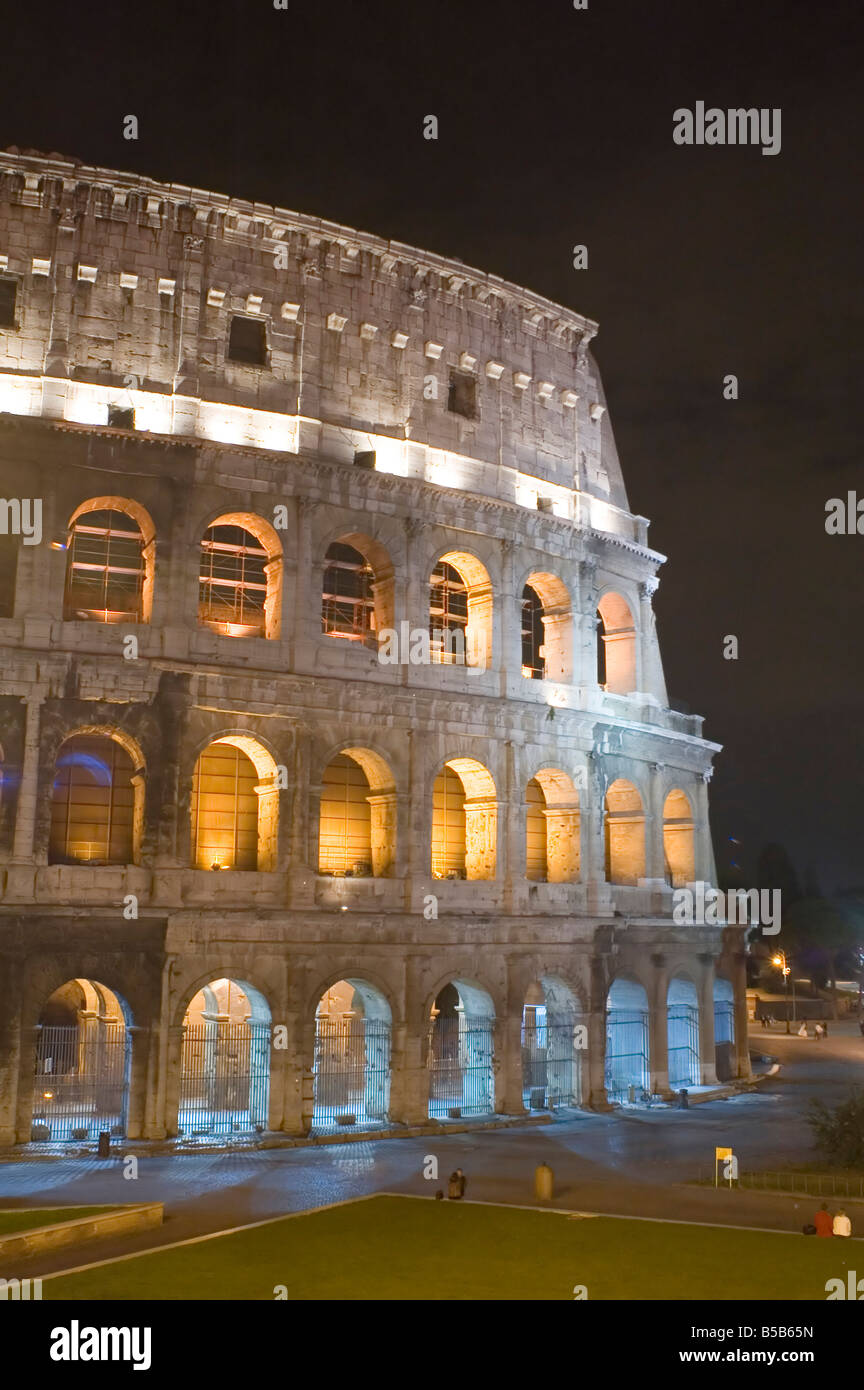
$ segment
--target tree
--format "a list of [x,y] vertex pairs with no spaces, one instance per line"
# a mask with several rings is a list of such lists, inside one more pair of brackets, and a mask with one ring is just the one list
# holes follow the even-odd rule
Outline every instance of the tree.
[[836,982],[841,968],[858,976],[861,966],[861,952],[864,947],[864,912],[856,901],[836,898],[805,898],[794,901],[789,908],[783,903],[781,936],[778,943],[787,954],[809,969],[812,978],[827,983],[832,995],[833,1016],[837,1018],[837,999]]
[[811,1100],[807,1121],[813,1132],[816,1145],[834,1165],[853,1168],[864,1167],[864,1088],[855,1088],[844,1101],[832,1108],[817,1099]]

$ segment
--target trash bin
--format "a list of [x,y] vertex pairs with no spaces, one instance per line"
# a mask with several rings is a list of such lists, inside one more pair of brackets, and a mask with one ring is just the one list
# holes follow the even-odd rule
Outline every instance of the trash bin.
[[111,1136],[109,1131],[100,1131],[98,1138],[98,1157],[103,1158],[110,1158],[110,1140]]
[[685,1089],[681,1089],[679,1093],[679,1108],[683,1109],[687,1109],[689,1106],[688,1091]]
[[554,1184],[554,1175],[552,1169],[544,1163],[538,1166],[535,1171],[535,1195],[538,1200],[552,1200]]

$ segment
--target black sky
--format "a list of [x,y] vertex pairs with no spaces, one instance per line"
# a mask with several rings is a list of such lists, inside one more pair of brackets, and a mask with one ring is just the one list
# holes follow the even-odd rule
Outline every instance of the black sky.
[[[746,878],[764,841],[784,842],[802,871],[811,864],[826,891],[864,882],[862,855],[862,662],[864,537],[825,534],[825,501],[864,487],[856,430],[862,367],[862,27],[858,4],[803,0],[589,0],[588,11],[575,11],[571,0],[381,0],[377,3],[251,0],[94,4],[42,4],[7,11],[0,82],[0,145],[37,149],[307,212],[462,259],[599,319],[598,355],[632,508],[651,518],[650,543],[668,556],[656,602],[669,694],[706,716],[705,734],[724,745],[712,786],[713,820],[720,872],[730,863],[733,834]],[[749,147],[678,147],[672,141],[672,112],[700,100],[717,107],[782,108],[782,151],[773,158]],[[728,372],[739,376],[740,400],[724,402],[721,383]],[[589,270],[571,269],[575,243],[589,246]],[[125,114],[139,116],[138,142],[121,138]],[[439,141],[422,139],[423,116],[439,117]],[[739,637],[739,660],[723,660],[724,635]]]

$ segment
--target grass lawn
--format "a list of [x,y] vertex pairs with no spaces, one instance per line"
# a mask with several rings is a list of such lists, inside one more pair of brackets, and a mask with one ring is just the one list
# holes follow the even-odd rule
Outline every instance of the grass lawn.
[[44,1300],[273,1300],[276,1285],[286,1285],[289,1300],[408,1299],[435,1300],[572,1300],[574,1285],[586,1285],[589,1299],[761,1299],[824,1300],[826,1279],[845,1276],[850,1265],[864,1268],[860,1243],[811,1237],[596,1217],[575,1220],[553,1212],[385,1196],[270,1223],[257,1228],[44,1281]]
[[114,1209],[106,1206],[93,1206],[91,1207],[61,1208],[53,1209],[48,1208],[30,1209],[0,1210],[0,1236],[62,1222],[90,1216]]

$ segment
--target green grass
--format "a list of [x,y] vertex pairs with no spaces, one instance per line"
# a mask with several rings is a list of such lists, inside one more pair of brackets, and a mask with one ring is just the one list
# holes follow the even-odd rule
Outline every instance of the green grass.
[[273,1300],[276,1285],[285,1285],[289,1300],[480,1300],[485,1299],[572,1300],[574,1285],[586,1285],[589,1299],[753,1299],[825,1300],[825,1280],[845,1276],[849,1266],[861,1265],[861,1245],[812,1237],[607,1218],[570,1219],[558,1213],[385,1196],[271,1223],[255,1229],[44,1281],[44,1300]]
[[55,1209],[45,1208],[22,1210],[0,1210],[0,1236],[90,1216],[114,1209],[106,1206],[94,1206],[90,1207],[60,1208]]

